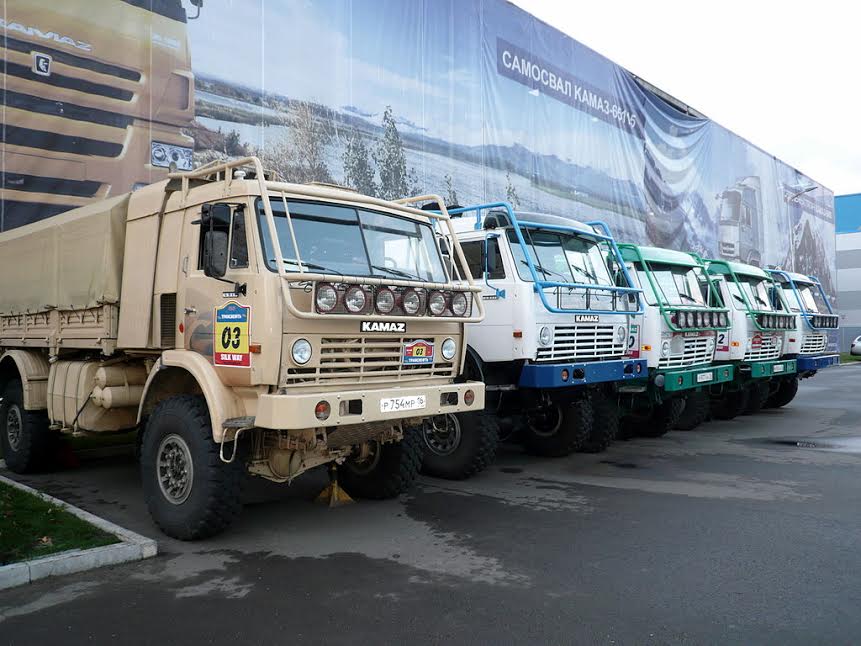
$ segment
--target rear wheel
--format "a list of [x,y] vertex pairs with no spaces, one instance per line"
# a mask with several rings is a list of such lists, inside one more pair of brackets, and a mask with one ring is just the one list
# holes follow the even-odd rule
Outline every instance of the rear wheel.
[[29,411],[24,408],[22,383],[16,380],[6,386],[0,406],[0,445],[7,467],[15,473],[27,473],[47,467],[51,457],[54,435],[49,429],[49,423],[46,410]]
[[689,393],[685,399],[684,407],[675,426],[677,430],[689,431],[694,429],[707,420],[709,414],[710,404],[710,400],[707,392],[703,391]]
[[619,408],[616,402],[600,393],[592,398],[592,404],[593,418],[590,433],[587,440],[580,449],[581,452],[596,453],[605,451],[616,438],[619,432]]
[[664,435],[675,426],[677,422],[685,404],[684,399],[676,397],[653,406],[651,418],[638,428],[637,434],[643,437],[660,437]]
[[367,454],[354,456],[348,459],[338,471],[339,482],[346,492],[354,497],[370,499],[386,499],[393,498],[407,491],[416,481],[422,461],[423,442],[417,429],[407,429],[401,442],[383,444],[375,441],[369,442]]
[[744,388],[739,390],[728,392],[718,398],[713,399],[711,403],[711,413],[714,418],[720,420],[729,420],[733,419],[739,415],[746,409],[748,396],[748,391]]
[[791,377],[782,379],[778,388],[767,400],[767,406],[772,407],[779,408],[791,402],[797,394],[800,380],[796,377]]
[[494,459],[499,440],[496,419],[482,411],[465,413],[440,415],[426,420],[421,428],[421,436],[424,443],[424,453],[421,470],[428,475],[448,479],[466,479],[484,470]]
[[592,408],[589,399],[583,399],[571,401],[552,402],[537,412],[531,412],[526,415],[526,424],[521,435],[525,451],[533,455],[548,457],[561,457],[571,454],[585,445],[591,433],[593,420]]
[[770,393],[770,385],[767,380],[756,380],[748,387],[747,405],[743,413],[746,415],[755,414],[761,411],[769,397]]

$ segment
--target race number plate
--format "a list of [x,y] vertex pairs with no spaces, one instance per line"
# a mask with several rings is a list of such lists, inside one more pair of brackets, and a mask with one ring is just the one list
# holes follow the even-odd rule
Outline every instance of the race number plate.
[[389,413],[403,411],[418,410],[426,408],[427,403],[425,395],[413,395],[415,396],[403,397],[384,398],[380,400],[380,413]]
[[698,374],[696,379],[698,383],[701,383],[711,381],[713,378],[713,373],[708,372]]
[[250,308],[235,302],[229,302],[215,311],[214,350],[213,363],[218,366],[239,367],[250,367],[249,337]]
[[773,366],[773,372],[776,373],[783,372],[784,368],[784,366],[780,364],[777,364]]
[[417,340],[403,345],[402,362],[405,365],[412,365],[433,364],[434,360],[434,344],[421,340]]

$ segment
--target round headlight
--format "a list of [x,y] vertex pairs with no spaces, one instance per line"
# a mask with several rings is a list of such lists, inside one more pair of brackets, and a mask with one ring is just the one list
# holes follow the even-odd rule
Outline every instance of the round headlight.
[[625,326],[618,326],[616,330],[616,340],[619,344],[624,341],[627,333]]
[[319,312],[330,312],[337,306],[337,293],[334,287],[331,284],[326,283],[318,285],[316,296],[316,305]]
[[544,326],[540,328],[538,338],[540,345],[546,347],[551,345],[553,340],[553,331],[549,326]]
[[462,292],[457,292],[452,297],[450,306],[454,315],[459,317],[465,315],[468,308],[468,299],[466,294]]
[[389,288],[380,288],[376,294],[375,301],[376,309],[383,314],[388,314],[393,310],[395,303],[394,293]]
[[428,306],[432,314],[436,316],[442,315],[446,308],[446,299],[444,293],[437,291],[435,291],[430,294],[428,302]]
[[443,341],[441,348],[441,352],[444,359],[451,361],[454,357],[456,353],[457,348],[456,343],[452,338],[448,338]]
[[669,356],[670,350],[670,341],[666,340],[662,342],[661,349],[661,357],[665,357]]
[[714,348],[715,344],[715,340],[714,337],[708,337],[706,342],[706,346],[707,352],[711,352]]
[[293,361],[297,364],[302,365],[306,364],[310,359],[312,355],[312,347],[309,341],[303,338],[300,338],[295,341],[292,346],[291,353]]
[[703,327],[704,325],[704,316],[702,312],[698,312],[695,314],[696,320],[696,326],[699,327]]
[[348,310],[353,313],[361,312],[365,308],[367,301],[367,297],[365,292],[360,286],[353,286],[348,289],[344,298],[345,305]]
[[421,302],[419,294],[413,289],[408,289],[403,293],[401,302],[404,312],[410,315],[414,315],[418,312]]

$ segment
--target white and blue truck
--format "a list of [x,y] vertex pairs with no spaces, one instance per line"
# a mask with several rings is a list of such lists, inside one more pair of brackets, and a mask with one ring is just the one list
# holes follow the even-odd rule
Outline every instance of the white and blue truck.
[[772,268],[769,273],[775,281],[780,291],[775,290],[773,297],[775,305],[783,304],[794,315],[795,326],[785,334],[783,350],[785,357],[795,359],[798,372],[777,379],[766,405],[770,407],[780,407],[789,403],[796,395],[800,379],[812,377],[820,370],[839,364],[839,354],[828,352],[829,333],[839,329],[839,317],[834,311],[817,277]]
[[465,374],[469,379],[481,374],[486,385],[486,408],[483,413],[438,416],[425,423],[424,472],[441,478],[460,479],[477,473],[493,459],[501,427],[512,429],[528,453],[543,456],[564,456],[576,451],[603,451],[616,436],[619,417],[618,385],[646,375],[647,360],[627,357],[628,339],[642,313],[640,290],[634,285],[607,225],[600,222],[582,223],[563,216],[516,212],[508,202],[447,209],[471,273],[481,287],[486,319],[469,327]]

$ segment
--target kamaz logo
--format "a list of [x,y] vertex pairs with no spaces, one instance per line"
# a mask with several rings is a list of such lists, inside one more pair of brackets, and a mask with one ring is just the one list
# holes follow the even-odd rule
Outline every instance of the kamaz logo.
[[49,55],[35,52],[33,54],[34,59],[33,68],[34,73],[43,76],[50,76],[51,72],[51,65],[52,59]]
[[9,32],[18,32],[32,38],[34,37],[64,45],[70,46],[86,52],[92,51],[92,45],[86,42],[76,40],[68,36],[65,36],[52,31],[44,31],[37,27],[25,25],[14,21],[10,22],[0,18],[0,27]]
[[575,322],[581,323],[598,323],[600,319],[598,315],[575,315]]
[[389,332],[406,333],[406,322],[378,321],[362,321],[360,329],[361,332]]

